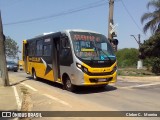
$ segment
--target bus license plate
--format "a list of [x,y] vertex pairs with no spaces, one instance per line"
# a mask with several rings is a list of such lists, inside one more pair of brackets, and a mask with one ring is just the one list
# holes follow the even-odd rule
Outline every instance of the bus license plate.
[[98,79],[99,82],[106,82],[106,79]]

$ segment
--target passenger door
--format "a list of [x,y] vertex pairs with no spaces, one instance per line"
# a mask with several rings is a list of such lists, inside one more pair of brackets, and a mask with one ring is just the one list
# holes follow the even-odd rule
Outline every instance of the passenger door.
[[60,79],[60,68],[59,55],[60,51],[59,53],[60,49],[60,37],[55,37],[57,38],[53,38],[53,67],[54,81],[58,81],[56,80]]
[[28,44],[27,43],[23,43],[23,56],[24,66],[23,66],[26,73],[30,72],[28,70]]

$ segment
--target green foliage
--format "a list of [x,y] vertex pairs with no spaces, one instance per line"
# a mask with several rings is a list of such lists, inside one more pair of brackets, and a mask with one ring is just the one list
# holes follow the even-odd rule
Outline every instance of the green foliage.
[[160,58],[156,57],[153,59],[152,70],[152,72],[158,74],[160,73]]
[[19,48],[16,41],[15,41],[8,36],[7,35],[5,42],[5,48],[6,56],[9,58],[13,58],[14,60],[17,56],[18,52],[18,48]]
[[141,45],[140,50],[146,57],[160,57],[160,51],[159,53],[160,45],[160,34],[157,34],[151,37]]
[[127,68],[119,68],[118,71],[118,75],[125,76],[155,76],[155,74],[145,69],[129,68],[125,69]]
[[147,40],[141,45],[140,50],[145,57],[145,64],[149,70],[150,67],[152,67],[152,72],[157,74],[160,73],[160,34],[155,34],[155,35],[151,37]]
[[149,72],[150,70],[151,72],[152,68],[153,60],[150,58],[146,58],[143,60],[143,64]]
[[125,49],[118,50],[116,53],[118,63],[118,67],[135,67],[137,63],[138,59],[138,50],[134,48],[123,48]]
[[149,1],[147,5],[148,10],[150,6],[151,7],[155,10],[154,11],[145,13],[143,15],[141,18],[141,22],[144,23],[144,21],[147,21],[144,26],[143,31],[144,29],[144,33],[148,32],[146,31],[150,29],[152,33],[155,33],[157,30],[159,24],[160,18],[160,14],[159,16],[160,10],[160,0],[151,0],[153,1]]

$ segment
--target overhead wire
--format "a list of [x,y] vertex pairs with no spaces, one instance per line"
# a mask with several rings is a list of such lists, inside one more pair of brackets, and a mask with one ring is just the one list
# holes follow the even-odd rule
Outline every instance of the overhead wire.
[[96,8],[94,7],[99,7],[107,4],[104,3],[108,3],[104,0],[99,0],[101,1],[94,2],[78,8],[74,9],[69,9],[69,10],[54,14],[47,16],[40,17],[36,18],[29,19],[27,20],[23,20],[15,22],[6,23],[2,24],[6,26],[8,25],[12,25],[25,23],[37,21],[43,20],[47,19],[61,16],[70,14],[82,11],[89,9]]
[[136,26],[140,31],[142,33],[144,34],[142,34],[140,35],[143,36],[144,38],[144,36],[148,37],[148,35],[146,33],[145,35],[143,31],[139,26],[129,11],[123,1],[124,0],[118,0],[121,1],[122,4],[127,13]]
[[131,19],[139,30],[142,32],[142,30],[137,23],[127,8],[123,1],[124,0],[120,0],[124,8]]

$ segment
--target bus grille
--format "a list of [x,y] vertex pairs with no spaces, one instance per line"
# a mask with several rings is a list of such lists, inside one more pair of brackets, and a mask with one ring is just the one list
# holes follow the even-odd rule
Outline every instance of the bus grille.
[[112,71],[110,72],[97,73],[93,73],[87,72],[88,75],[93,76],[100,76],[111,75],[116,71]]

